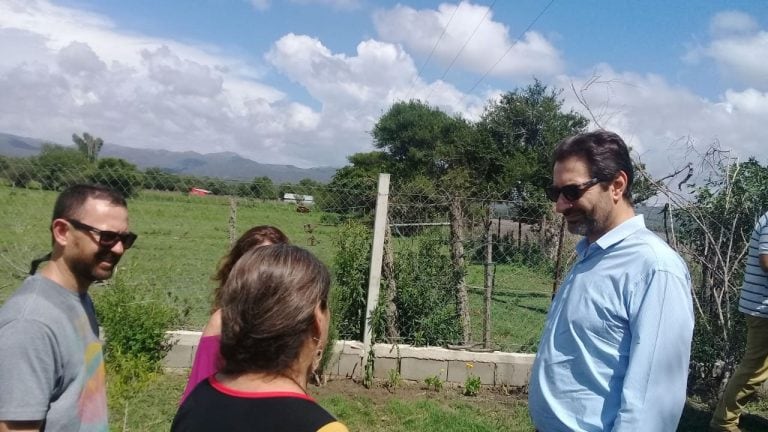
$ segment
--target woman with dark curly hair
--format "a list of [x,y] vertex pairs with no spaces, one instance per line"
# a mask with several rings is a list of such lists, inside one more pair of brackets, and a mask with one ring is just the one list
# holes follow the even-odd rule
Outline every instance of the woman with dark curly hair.
[[254,227],[243,233],[233,246],[228,254],[222,258],[216,274],[213,278],[218,284],[214,294],[212,315],[204,328],[195,356],[186,387],[181,398],[181,404],[195,387],[199,383],[219,370],[219,351],[221,328],[221,287],[226,283],[230,273],[236,262],[248,251],[256,247],[285,243],[289,243],[289,239],[282,231],[275,227],[266,225],[261,225]]
[[220,371],[199,384],[182,404],[176,415],[171,430],[189,432],[217,431],[312,432],[346,432],[347,428],[321,407],[307,393],[308,377],[317,365],[327,340],[330,317],[328,303],[330,276],[327,268],[311,253],[297,246],[280,244],[255,248],[247,252],[236,262],[221,290],[221,349],[222,363]]

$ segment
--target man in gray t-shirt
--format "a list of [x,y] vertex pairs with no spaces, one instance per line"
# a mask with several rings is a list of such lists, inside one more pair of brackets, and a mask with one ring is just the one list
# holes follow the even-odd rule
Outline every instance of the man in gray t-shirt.
[[128,231],[127,203],[120,194],[109,188],[91,185],[75,185],[61,193],[55,204],[51,226],[53,249],[50,255],[50,263],[41,270],[40,274],[29,277],[0,309],[0,432],[12,430],[79,431],[108,431],[104,360],[93,305],[87,291],[93,282],[108,279],[123,254],[135,241],[136,235]]

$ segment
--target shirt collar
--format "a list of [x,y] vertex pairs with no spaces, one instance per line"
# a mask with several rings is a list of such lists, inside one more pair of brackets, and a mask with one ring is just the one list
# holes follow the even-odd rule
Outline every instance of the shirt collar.
[[[605,250],[623,240],[633,233],[641,229],[645,228],[644,217],[643,215],[636,215],[623,222],[596,240],[593,244],[596,245],[603,250]],[[577,243],[576,250],[579,256],[584,257],[591,245],[586,237],[584,237]]]

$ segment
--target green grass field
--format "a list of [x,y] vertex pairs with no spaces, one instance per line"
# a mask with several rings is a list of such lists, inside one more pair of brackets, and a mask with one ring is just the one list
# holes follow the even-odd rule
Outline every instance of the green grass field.
[[[225,254],[229,246],[230,206],[227,197],[189,197],[177,193],[143,192],[140,197],[129,201],[131,229],[140,235],[134,247],[125,254],[118,269],[124,281],[156,298],[166,298],[169,293],[189,306],[190,312],[186,325],[191,328],[199,328],[205,323],[210,307],[210,296],[214,285],[210,279],[221,256]],[[30,260],[50,250],[49,220],[56,194],[51,192],[0,188],[0,224],[9,229],[0,230],[0,301],[4,300],[15,288],[25,275]],[[235,230],[237,236],[254,225],[268,224],[280,227],[294,243],[308,248],[329,265],[333,256],[332,238],[335,228],[320,225],[320,215],[315,213],[303,214],[296,212],[293,206],[282,203],[240,200],[237,208]],[[304,229],[309,223],[314,231],[309,233]],[[99,286],[92,290],[98,294]],[[316,238],[311,244],[310,237]]]
[[[497,431],[532,432],[533,428],[528,414],[525,396],[521,394],[506,394],[483,388],[477,397],[462,396],[459,390],[446,388],[439,392],[428,390],[416,382],[391,391],[379,386],[368,389],[349,380],[330,381],[325,387],[310,387],[310,393],[323,406],[349,427],[350,431],[383,432],[404,432],[409,431],[432,432],[492,432]],[[110,431],[168,431],[177,408],[180,395],[186,382],[186,376],[170,374],[159,376],[146,387],[131,395],[130,399],[118,402],[110,406]],[[677,432],[698,432],[705,431],[712,412],[706,407],[691,402],[684,410]],[[768,429],[768,420],[753,414],[747,414],[742,417],[741,427],[744,432],[762,432]],[[765,414],[768,410],[764,402],[747,404],[747,412]]]
[[[140,234],[139,242],[125,256],[118,270],[123,281],[151,298],[161,298],[180,307],[191,308],[185,324],[190,328],[200,328],[207,319],[213,285],[209,279],[219,259],[229,247],[230,204],[226,197],[190,197],[176,193],[144,192],[129,203],[133,231]],[[377,431],[526,431],[532,430],[524,400],[518,395],[505,396],[485,391],[477,398],[467,398],[450,389],[438,394],[419,388],[390,393],[383,389],[367,390],[349,382],[312,390],[319,401],[354,430]],[[0,295],[0,303],[13,292],[26,274],[30,260],[50,250],[49,222],[55,193],[0,187]],[[492,307],[492,339],[494,347],[510,351],[534,351],[552,291],[552,278],[544,272],[513,265],[501,265],[497,267]],[[237,209],[236,236],[253,225],[272,224],[284,230],[294,243],[310,249],[329,265],[333,262],[336,227],[320,224],[321,214],[314,212],[307,214],[296,213],[293,206],[275,202],[240,200]],[[168,431],[187,377],[175,375],[161,375],[125,400],[110,405],[111,430]],[[471,265],[468,269],[473,338],[478,342],[482,337],[483,274],[481,265]],[[679,431],[702,431],[712,413],[707,408],[692,405],[686,409]],[[768,430],[760,418],[747,416],[744,430],[750,432]],[[750,406],[754,412],[768,412],[764,400]],[[93,290],[97,296],[105,287],[96,286]],[[313,227],[311,234],[304,229],[307,223]]]
[[[192,197],[177,193],[143,191],[140,196],[129,201],[131,229],[140,235],[134,247],[125,254],[118,269],[122,281],[152,299],[161,299],[190,311],[182,326],[188,329],[200,329],[206,322],[210,309],[211,294],[214,286],[210,279],[220,258],[228,250],[230,231],[230,204],[228,198],[215,196]],[[0,302],[10,295],[26,274],[30,260],[50,250],[49,220],[56,194],[52,192],[0,187],[0,224],[7,228],[0,231]],[[497,269],[492,315],[493,319],[492,338],[494,346],[501,349],[532,351],[535,347],[549,301],[551,277],[519,266],[500,265]],[[236,236],[254,225],[268,224],[280,227],[294,243],[309,249],[328,265],[332,264],[335,251],[334,241],[338,227],[321,224],[321,212],[297,213],[293,205],[278,202],[238,199],[235,229]],[[468,271],[467,282],[469,286],[474,340],[481,340],[483,314],[482,265],[470,265]],[[97,285],[91,290],[97,298],[104,287]]]

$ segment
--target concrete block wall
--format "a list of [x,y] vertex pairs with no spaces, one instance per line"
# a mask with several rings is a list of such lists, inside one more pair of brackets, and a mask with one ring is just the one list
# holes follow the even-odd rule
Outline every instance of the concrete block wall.
[[[424,382],[425,378],[435,376],[448,383],[463,384],[470,373],[480,378],[482,383],[486,385],[520,387],[527,386],[534,358],[533,354],[497,352],[477,352],[430,347],[414,347],[409,345],[378,344],[374,346],[374,378],[387,379],[391,370],[398,370],[402,379]],[[363,343],[356,341],[336,341],[333,355],[328,367],[329,374],[336,377],[360,379],[363,375]],[[169,335],[175,344],[164,360],[164,367],[171,369],[189,369],[192,364],[201,333],[192,331],[170,331]],[[768,395],[768,381],[761,386],[761,392]]]
[[[485,385],[527,386],[534,355],[530,354],[495,352],[475,352],[434,347],[414,347],[409,345],[375,344],[374,349],[374,378],[387,379],[391,370],[398,370],[402,379],[417,381],[423,381],[426,377],[436,376],[446,383],[463,384],[469,374],[477,375]],[[328,368],[330,375],[339,377],[360,379],[363,375],[364,367],[362,361],[364,352],[362,342],[354,341],[337,341]],[[201,332],[181,331],[168,332],[176,343],[165,359],[164,364],[166,368],[176,369],[191,368]]]

